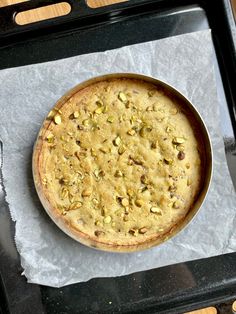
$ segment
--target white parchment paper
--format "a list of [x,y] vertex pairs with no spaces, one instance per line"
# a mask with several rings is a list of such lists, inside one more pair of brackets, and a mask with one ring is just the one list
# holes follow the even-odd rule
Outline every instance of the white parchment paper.
[[[0,71],[0,137],[3,143],[4,157],[3,170],[4,184],[12,217],[16,224],[15,238],[25,275],[29,282],[58,287],[87,280],[94,277],[118,276],[174,263],[236,251],[236,198],[226,163],[222,138],[219,123],[219,114],[212,57],[212,41],[210,31],[203,31],[135,45],[105,52],[79,56],[62,60],[4,70]],[[127,72],[136,72],[154,76],[175,86],[195,104],[205,120],[212,139],[214,155],[214,171],[212,183],[206,202],[197,216],[186,229],[173,239],[158,247],[139,253],[121,254],[107,253],[88,248],[71,239],[58,229],[46,214],[37,197],[32,179],[31,160],[33,145],[44,117],[57,100],[69,89],[80,82],[95,75],[122,71]]]

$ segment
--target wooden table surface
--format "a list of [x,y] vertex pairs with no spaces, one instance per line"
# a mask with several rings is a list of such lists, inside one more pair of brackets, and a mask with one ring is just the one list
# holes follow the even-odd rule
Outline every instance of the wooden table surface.
[[[26,13],[25,12],[21,13],[21,15],[17,17],[17,23],[19,24],[23,24],[30,23],[36,21],[54,17],[62,15],[66,13],[69,13],[70,9],[70,8],[66,2],[65,3],[61,3],[56,5],[51,6],[48,8],[46,8],[38,10],[33,10]],[[87,0],[88,5],[95,8],[101,6],[109,5],[110,4],[124,1],[128,1],[126,0]],[[189,312],[188,314],[215,314],[216,310],[213,308],[207,308],[209,309],[205,309],[193,312]],[[16,3],[27,1],[28,0],[0,0],[0,7]],[[232,0],[233,6],[234,4],[235,11],[236,13],[236,0]]]

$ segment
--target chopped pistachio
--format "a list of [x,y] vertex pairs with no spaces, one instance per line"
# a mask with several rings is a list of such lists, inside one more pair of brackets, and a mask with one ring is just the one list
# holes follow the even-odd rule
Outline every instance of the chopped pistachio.
[[134,129],[131,129],[127,131],[127,134],[131,136],[132,136],[136,133]]
[[114,140],[113,143],[115,146],[119,146],[121,143],[121,139],[118,135]]
[[167,126],[166,128],[166,132],[169,133],[172,131],[171,127]]
[[84,151],[80,151],[79,154],[79,156],[84,157],[84,158],[87,157],[87,153]]
[[129,205],[129,200],[127,198],[123,198],[121,201],[122,206],[126,207],[127,206]]
[[77,111],[76,110],[73,114],[73,115],[74,118],[78,118],[79,116],[79,112]]
[[89,197],[92,193],[92,189],[91,188],[87,188],[82,191],[82,196],[85,197]]
[[126,103],[127,102],[127,98],[125,94],[123,92],[119,92],[118,97],[118,98],[121,102]]
[[129,233],[133,235],[133,236],[137,236],[138,230],[134,228],[133,228],[129,230]]
[[158,142],[156,141],[151,143],[151,147],[152,149],[156,149],[158,145]]
[[125,222],[129,221],[129,218],[126,214],[123,219]]
[[111,223],[112,218],[110,217],[112,216],[106,216],[103,221],[104,221],[105,224],[107,224]]
[[190,186],[192,183],[192,181],[189,177],[187,180],[187,186]]
[[115,227],[116,223],[115,225],[115,222],[112,222],[111,226],[114,227]]
[[131,161],[132,160],[134,164],[139,165],[143,165],[143,163],[138,157],[134,157],[131,156],[129,157]]
[[125,152],[125,147],[126,146],[122,145],[118,148],[118,152],[120,156],[121,155]]
[[100,150],[100,151],[105,154],[109,153],[109,148],[103,147],[102,147],[98,149]]
[[54,141],[54,136],[51,132],[49,135],[48,134],[46,138],[48,143],[53,143]]
[[76,151],[75,154],[75,155],[79,160],[80,158],[80,151]]
[[98,226],[102,226],[102,223],[98,220],[96,220],[95,225]]
[[120,123],[123,122],[123,116],[119,116],[119,121]]
[[98,179],[100,177],[104,177],[105,175],[105,171],[97,169],[95,169],[94,172],[95,177]]
[[147,186],[143,186],[145,187],[141,187],[138,191],[141,193],[145,193],[144,192],[148,191],[148,187]]
[[93,130],[91,131],[100,130],[100,127],[98,123],[93,121],[92,122],[92,126],[91,130]]
[[86,120],[82,120],[84,121],[82,122],[84,126],[89,126],[90,124],[90,120],[88,119],[84,119]]
[[169,202],[167,206],[169,207],[173,207],[174,202],[173,204],[173,202]]
[[[153,105],[153,109],[156,113],[157,111],[164,112],[162,109],[159,108],[159,104],[158,103],[156,103]],[[162,121],[162,119],[157,120],[160,122]],[[161,111],[162,110],[162,111]],[[160,120],[160,121],[159,120]]]
[[60,123],[61,125],[62,120],[60,115],[58,114],[57,113],[54,117],[54,120],[55,124],[59,125]]
[[73,203],[69,206],[69,210],[74,210],[80,208],[82,205],[82,203],[78,201]]
[[185,153],[183,151],[179,151],[178,155],[177,156],[179,160],[183,160],[185,157]]
[[123,213],[123,209],[119,208],[121,209],[115,210],[115,215],[119,217],[121,217]]
[[186,163],[185,167],[188,169],[190,168],[190,163]]
[[178,112],[179,111],[175,108],[171,108],[169,112],[173,115],[176,115]]
[[75,199],[75,196],[70,193],[69,194],[69,199],[70,203],[74,203]]
[[146,109],[147,112],[149,112],[153,111],[153,107],[152,106],[148,106]]
[[168,189],[170,192],[176,192],[177,188],[177,186],[173,184],[174,185],[170,185]]
[[104,216],[106,215],[107,211],[107,210],[103,205],[103,208],[101,210],[101,215]]
[[94,111],[95,113],[101,115],[99,114],[103,113],[104,107],[99,107]]
[[101,100],[97,100],[96,103],[97,106],[102,107],[103,105],[103,101]]
[[105,175],[105,171],[104,170],[100,170],[99,175],[100,177],[104,177]]
[[178,201],[176,201],[173,203],[173,207],[174,209],[178,209],[180,206],[180,201],[176,200]]
[[144,174],[143,174],[140,179],[143,184],[148,184],[148,179],[146,175]]
[[172,141],[173,144],[183,144],[185,141],[185,139],[181,137],[174,137],[174,139]]
[[77,125],[78,130],[84,130],[84,127],[80,125]]
[[84,179],[84,177],[83,173],[82,173],[79,171],[77,171],[78,177],[79,181],[80,180]]
[[159,215],[162,215],[162,210],[158,207],[151,207],[150,210],[151,212]]
[[91,156],[93,157],[97,157],[97,155],[94,148],[91,148],[90,152],[91,150]]
[[122,197],[121,196],[113,195],[113,199],[120,203],[121,203]]
[[112,123],[114,122],[114,117],[113,116],[109,116],[107,119],[107,122]]
[[128,160],[128,165],[133,165],[134,163],[135,162],[131,159]]
[[95,230],[94,235],[97,237],[99,237],[105,234],[105,232],[99,230]]
[[137,116],[133,115],[132,115],[130,119],[130,123],[133,124],[137,121]]
[[94,197],[92,201],[94,205],[98,205],[99,203],[99,201],[95,198]]
[[70,203],[74,203],[75,199],[74,194],[73,196],[70,192],[69,194],[69,199]]
[[130,108],[132,104],[132,102],[128,100],[125,104],[126,108]]
[[52,119],[54,117],[55,113],[54,109],[53,111],[52,109],[48,114],[47,118],[50,119]]
[[165,157],[167,158],[164,158],[164,162],[168,165],[172,165],[173,164],[173,160],[169,158]]
[[152,127],[150,126],[143,126],[140,131],[139,133],[141,137],[145,137],[147,133],[147,132],[151,132],[152,131]]
[[141,137],[145,137],[146,133],[145,131],[145,127],[142,127],[139,133]]
[[144,234],[149,230],[145,227],[143,227],[139,229],[139,233],[142,234]]
[[119,170],[118,169],[115,173],[115,177],[123,177],[123,173]]
[[69,184],[69,179],[65,177],[62,177],[59,181],[60,184],[64,184],[65,185]]
[[178,144],[180,145],[176,145],[176,149],[179,151],[184,151],[185,148],[183,144]]
[[130,210],[130,208],[131,207],[127,206],[125,208],[125,214],[128,214]]
[[139,130],[139,126],[136,125],[136,127],[135,125],[132,129],[137,133]]
[[135,202],[136,206],[141,207],[145,204],[143,200],[141,199],[137,199]]
[[99,169],[95,169],[94,172],[94,176],[97,178],[99,178],[99,174],[100,170]]
[[60,114],[62,114],[62,111],[58,108],[54,108],[54,110],[58,112]]
[[130,197],[134,196],[134,191],[132,189],[128,189],[127,192],[127,193]]
[[63,187],[60,194],[61,199],[65,199],[68,195],[68,189],[64,187]]

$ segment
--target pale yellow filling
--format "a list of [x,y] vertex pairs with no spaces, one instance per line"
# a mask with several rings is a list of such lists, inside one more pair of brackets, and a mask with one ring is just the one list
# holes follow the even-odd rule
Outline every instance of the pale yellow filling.
[[167,231],[186,215],[199,190],[201,175],[200,148],[189,119],[184,113],[181,107],[161,90],[150,84],[130,79],[116,79],[116,80],[97,83],[77,93],[57,111],[53,110],[48,117],[53,120],[44,134],[44,140],[40,157],[42,161],[41,177],[45,192],[51,203],[73,227],[101,241],[119,244],[131,244],[137,241],[142,241]]

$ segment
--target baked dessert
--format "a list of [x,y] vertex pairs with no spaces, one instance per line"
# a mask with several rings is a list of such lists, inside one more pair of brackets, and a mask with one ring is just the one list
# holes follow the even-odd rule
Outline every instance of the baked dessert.
[[35,182],[41,201],[54,221],[68,234],[81,242],[94,247],[114,251],[132,251],[148,247],[164,241],[185,218],[194,205],[202,186],[204,166],[204,147],[199,130],[198,123],[187,107],[165,88],[142,80],[129,78],[110,78],[110,79],[94,82],[83,88],[75,89],[72,94],[60,101],[49,114],[41,130],[35,147],[33,163]]

